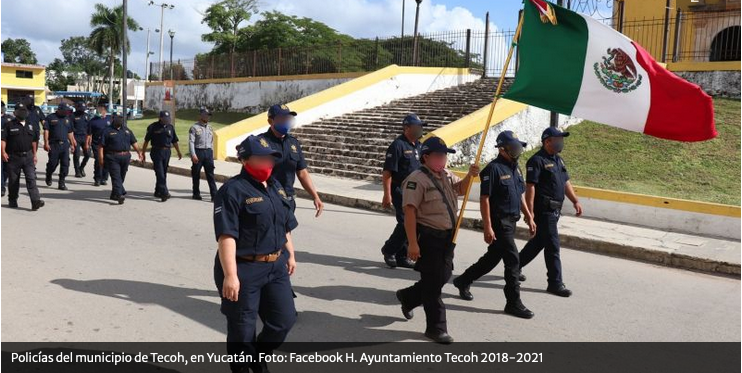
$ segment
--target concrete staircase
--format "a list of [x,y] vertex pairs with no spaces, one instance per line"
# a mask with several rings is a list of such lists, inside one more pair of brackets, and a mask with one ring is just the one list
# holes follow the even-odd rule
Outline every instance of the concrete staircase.
[[[416,112],[421,119],[427,122],[426,132],[435,130],[474,112],[490,103],[496,88],[497,78],[484,78],[476,81],[407,98],[396,100],[384,105],[321,120],[295,129],[291,133],[301,141],[303,151],[311,172],[340,177],[374,181],[380,181],[385,152],[392,140],[402,132],[402,119],[410,112]],[[508,87],[512,81],[507,79],[503,86]]]

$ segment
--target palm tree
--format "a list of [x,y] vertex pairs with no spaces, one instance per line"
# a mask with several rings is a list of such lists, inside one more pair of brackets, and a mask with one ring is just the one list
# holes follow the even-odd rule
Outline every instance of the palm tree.
[[[123,27],[123,5],[113,8],[109,8],[103,4],[99,3],[95,5],[95,11],[91,16],[90,25],[94,28],[89,37],[90,47],[102,56],[107,54],[109,66],[109,110],[112,106],[114,87],[113,82],[115,57],[123,52],[130,53],[130,42],[124,47],[123,38],[124,34]],[[127,17],[127,30],[136,31],[139,27],[138,23],[130,17]],[[122,84],[126,84],[125,79]]]

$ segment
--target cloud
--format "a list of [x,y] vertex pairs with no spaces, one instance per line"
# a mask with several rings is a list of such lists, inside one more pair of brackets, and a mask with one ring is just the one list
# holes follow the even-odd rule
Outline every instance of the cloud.
[[[112,8],[122,2],[111,0],[77,0],[60,3],[53,3],[46,0],[23,0],[3,3],[0,22],[2,38],[26,38],[30,43],[40,63],[48,64],[55,58],[62,58],[59,50],[60,40],[73,36],[90,35],[89,19],[95,4],[101,3]],[[260,11],[275,10],[301,17],[309,17],[327,24],[340,32],[356,37],[397,36],[401,31],[401,0],[347,0],[330,2],[326,0],[282,0],[260,3]],[[165,10],[164,30],[172,29],[176,31],[173,48],[174,60],[191,59],[198,53],[208,52],[213,45],[201,41],[201,35],[209,31],[201,22],[203,11],[215,1],[201,0],[170,0],[176,7],[171,10]],[[449,7],[441,0],[426,0],[421,4],[419,26],[420,33],[484,28],[484,20],[463,7]],[[146,30],[129,33],[133,51],[128,57],[128,68],[140,75],[144,76],[147,38],[146,28],[153,30],[160,27],[160,7],[147,5],[148,0],[128,0],[129,14]],[[415,13],[415,0],[406,0],[405,22],[406,36],[413,33]],[[152,31],[150,39],[151,62],[159,61],[160,45],[160,35]],[[163,60],[169,60],[170,38],[165,34],[163,40]],[[333,8],[328,10],[328,4],[333,4]],[[251,22],[256,21],[260,16],[256,16]]]

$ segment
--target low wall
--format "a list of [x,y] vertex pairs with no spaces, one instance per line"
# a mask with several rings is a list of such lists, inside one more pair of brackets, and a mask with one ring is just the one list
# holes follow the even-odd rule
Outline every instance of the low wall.
[[707,94],[717,97],[740,98],[740,72],[741,68],[740,61],[721,61],[719,62],[671,62],[667,63],[667,69],[673,72],[680,77],[700,86]]
[[[342,73],[338,74],[322,74],[249,78],[197,80],[193,81],[175,81],[174,97],[178,109],[192,109],[204,106],[220,111],[259,113],[274,104],[290,102],[359,77],[366,73]],[[144,104],[144,108],[150,110],[161,110],[165,90],[161,82],[147,83]]]

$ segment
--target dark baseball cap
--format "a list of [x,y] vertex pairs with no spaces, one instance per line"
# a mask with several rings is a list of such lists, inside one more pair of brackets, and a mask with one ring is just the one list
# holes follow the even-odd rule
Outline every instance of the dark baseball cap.
[[287,105],[283,104],[277,104],[272,106],[271,106],[268,111],[268,116],[269,118],[273,118],[277,116],[281,116],[288,115],[296,116],[298,114],[295,112],[290,110]]
[[79,110],[83,110],[87,109],[87,107],[86,103],[82,101],[79,101],[75,103],[75,108]]
[[511,131],[507,130],[502,132],[497,136],[496,141],[496,147],[503,147],[515,143],[520,143],[523,147],[527,147],[527,143],[519,140],[517,136]]
[[421,150],[422,154],[437,153],[455,153],[457,152],[453,149],[448,148],[444,140],[438,137],[430,137],[423,142]]
[[422,121],[417,114],[413,113],[409,113],[403,120],[403,125],[406,126],[417,125],[422,126],[426,126],[427,122]]
[[22,100],[17,102],[16,102],[14,106],[14,110],[25,109],[27,109],[26,105]]
[[210,116],[211,114],[210,110],[209,109],[205,107],[201,107],[199,110],[199,114],[206,114]]
[[264,155],[272,155],[277,158],[281,158],[281,152],[273,149],[264,137],[260,136],[250,135],[238,146],[238,159],[246,159],[253,155],[263,156]]
[[57,107],[57,111],[69,111],[70,109],[69,105],[67,103],[63,102],[61,102]]
[[559,129],[556,127],[549,127],[544,130],[542,134],[541,139],[543,141],[551,137],[567,137],[571,134],[568,132],[564,132]]

